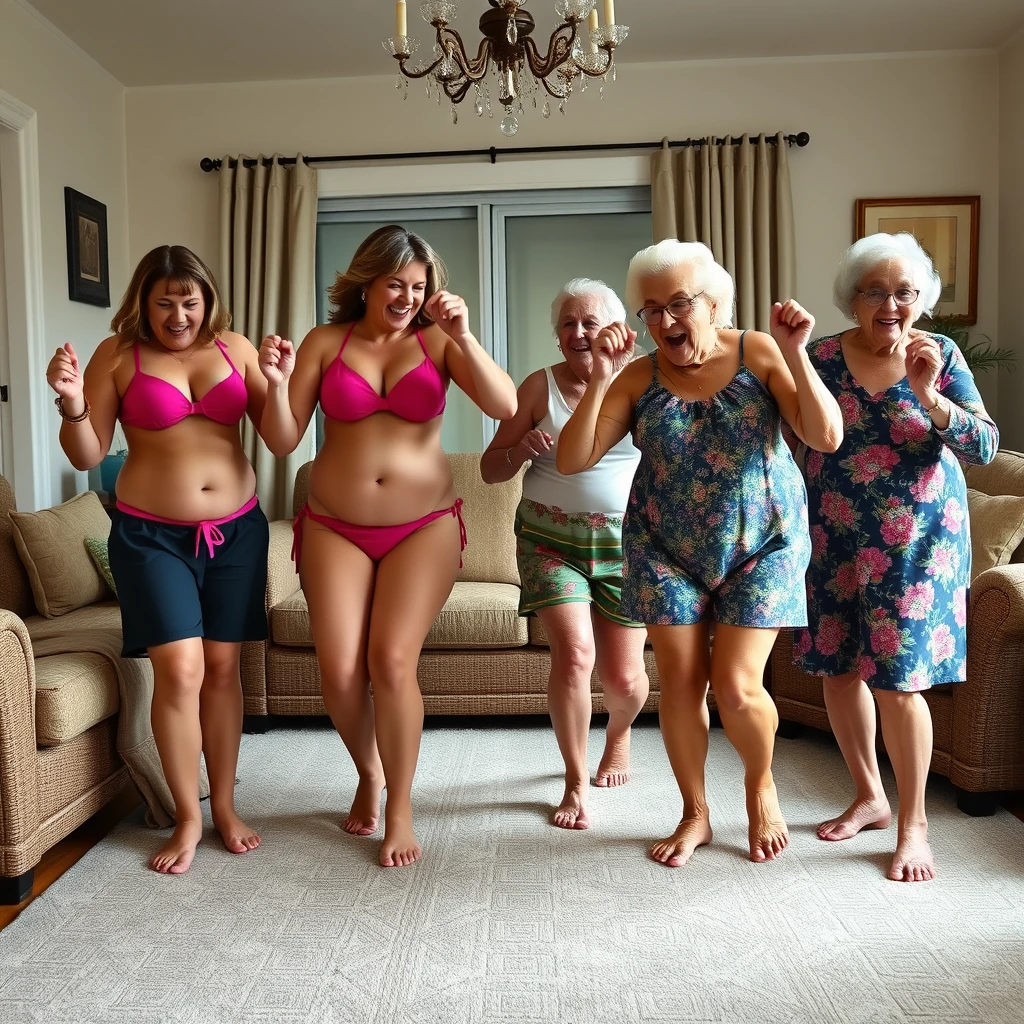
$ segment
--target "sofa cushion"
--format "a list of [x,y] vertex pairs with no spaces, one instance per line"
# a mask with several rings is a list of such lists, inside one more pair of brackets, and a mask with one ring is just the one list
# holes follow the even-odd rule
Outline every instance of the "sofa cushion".
[[522,470],[508,481],[498,484],[486,484],[482,481],[479,468],[480,454],[463,453],[448,455],[453,474],[455,494],[463,500],[462,516],[466,526],[467,546],[463,554],[463,565],[458,577],[461,582],[498,583],[519,586],[520,582],[516,559],[515,512],[522,495]]
[[9,482],[0,475],[0,608],[10,610],[23,619],[36,614],[29,580],[23,563],[18,553],[14,539],[14,525],[7,513],[15,510],[14,494]]
[[987,569],[1008,563],[1024,539],[1024,498],[1011,495],[990,495],[969,488],[967,493],[972,555],[971,581]]
[[[519,588],[508,584],[468,583],[458,581],[424,641],[424,649],[502,648],[524,646],[529,642],[526,622],[518,614]],[[313,647],[309,617],[304,593],[300,590],[272,608],[270,618],[271,639],[275,644],[291,647]]]
[[27,572],[37,610],[46,618],[55,618],[109,596],[106,584],[85,547],[85,538],[105,538],[109,535],[110,521],[95,492],[86,491],[55,507],[31,513],[14,511],[10,513],[15,544]]
[[110,662],[100,654],[76,653],[37,658],[35,662],[36,688],[36,741],[39,746],[55,746],[79,735],[117,712],[119,705],[117,678]]

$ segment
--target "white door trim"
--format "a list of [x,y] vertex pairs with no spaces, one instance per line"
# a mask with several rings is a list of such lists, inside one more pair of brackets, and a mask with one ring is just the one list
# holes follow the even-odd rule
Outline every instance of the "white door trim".
[[12,482],[19,509],[34,510],[49,505],[49,459],[50,423],[45,415],[47,402],[42,373],[47,361],[43,314],[43,271],[37,113],[0,89],[0,180],[3,190],[5,260],[6,264],[11,406],[14,459]]

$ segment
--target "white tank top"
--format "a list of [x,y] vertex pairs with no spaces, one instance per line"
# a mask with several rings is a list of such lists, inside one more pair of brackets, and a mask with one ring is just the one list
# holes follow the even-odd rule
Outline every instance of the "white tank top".
[[641,454],[628,434],[607,452],[596,465],[577,474],[563,475],[556,469],[555,456],[559,434],[572,412],[558,388],[550,367],[545,367],[548,392],[547,411],[536,427],[552,436],[552,447],[532,462],[523,479],[523,497],[566,512],[599,512],[620,517],[625,511],[632,482]]

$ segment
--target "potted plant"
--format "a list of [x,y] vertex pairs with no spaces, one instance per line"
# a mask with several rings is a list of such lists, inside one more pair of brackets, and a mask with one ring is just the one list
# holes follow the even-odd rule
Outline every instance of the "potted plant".
[[972,340],[969,326],[959,316],[940,316],[924,321],[925,329],[931,333],[943,335],[954,341],[963,354],[969,368],[973,374],[985,372],[1003,365],[1011,371],[1016,367],[1016,354],[1011,350],[1003,348],[994,348],[988,335],[976,335],[980,340]]
[[127,443],[121,428],[120,423],[116,423],[112,439],[110,451],[100,463],[100,477],[101,489],[111,495],[115,494],[116,479],[128,454]]

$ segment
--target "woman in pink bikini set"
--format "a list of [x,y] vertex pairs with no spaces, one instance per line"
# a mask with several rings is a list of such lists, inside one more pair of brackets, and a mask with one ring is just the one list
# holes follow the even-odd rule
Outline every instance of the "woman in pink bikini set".
[[410,865],[422,855],[412,822],[411,791],[422,731],[423,705],[416,674],[422,642],[453,587],[465,538],[450,468],[439,441],[448,380],[453,380],[489,417],[510,418],[516,410],[516,386],[484,351],[470,331],[465,302],[447,291],[445,266],[421,238],[395,225],[371,233],[329,292],[332,310],[329,323],[311,330],[299,347],[274,335],[263,341],[259,362],[270,384],[261,432],[275,455],[294,451],[320,401],[325,417],[325,437],[311,469],[308,503],[296,520],[294,553],[308,604],[325,705],[358,770],[359,782],[344,830],[362,836],[376,832],[382,789],[387,786],[384,839],[379,859],[383,866]]
[[244,853],[257,847],[261,839],[235,813],[233,795],[242,724],[241,642],[266,638],[265,594],[269,527],[255,497],[255,475],[241,447],[239,423],[246,412],[258,426],[268,390],[253,345],[244,337],[226,330],[231,318],[221,305],[212,273],[193,253],[181,246],[160,246],[142,259],[111,325],[116,334],[100,343],[83,373],[70,343],[57,350],[46,371],[62,418],[60,443],[75,469],[90,470],[106,456],[118,417],[124,427],[129,453],[116,482],[117,500],[109,541],[110,564],[121,606],[124,657],[149,656],[153,667],[152,725],[165,776],[175,803],[177,827],[150,865],[161,873],[184,873],[191,864],[204,827],[198,798],[200,752],[204,753],[210,780],[212,821],[229,852]]

